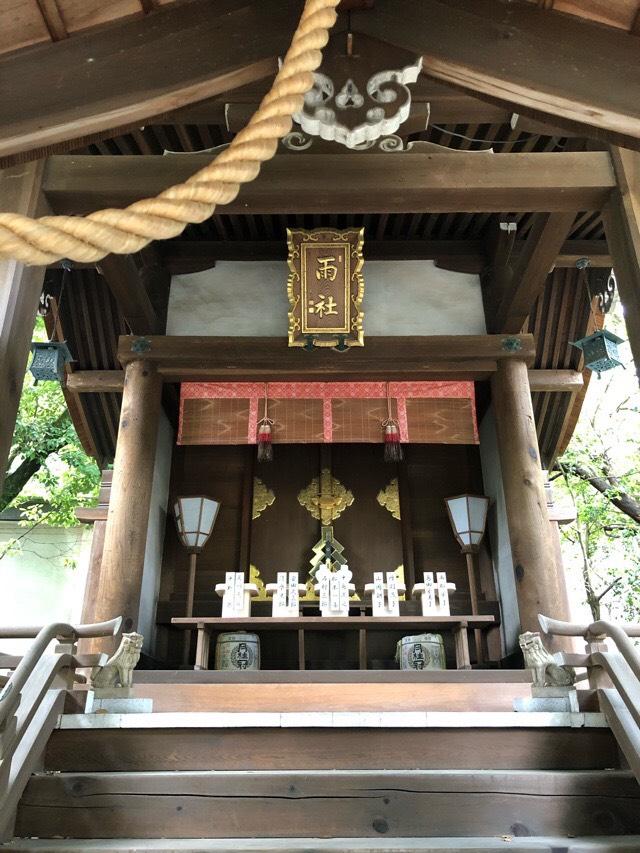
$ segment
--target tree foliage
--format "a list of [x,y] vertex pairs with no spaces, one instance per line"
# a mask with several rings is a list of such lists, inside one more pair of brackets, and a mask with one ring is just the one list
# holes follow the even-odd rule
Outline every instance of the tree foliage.
[[[582,414],[569,447],[556,466],[559,478],[575,505],[577,513],[576,523],[563,528],[563,535],[568,545],[568,556],[579,564],[584,581],[586,597],[594,619],[600,618],[603,603],[611,617],[631,622],[640,620],[640,397],[628,348],[623,348],[623,358],[630,365],[626,371],[615,370],[605,374],[600,381],[593,377]],[[619,310],[612,315],[609,327],[624,336],[623,316]]]
[[[0,511],[8,507],[16,507],[31,525],[44,522],[50,525],[71,526],[77,524],[74,511],[77,506],[90,502],[97,496],[100,480],[100,471],[94,460],[86,455],[80,443],[67,410],[62,390],[56,382],[34,383],[33,377],[27,371],[23,388],[3,492],[0,498]],[[35,331],[36,339],[46,340],[43,322],[39,317]]]

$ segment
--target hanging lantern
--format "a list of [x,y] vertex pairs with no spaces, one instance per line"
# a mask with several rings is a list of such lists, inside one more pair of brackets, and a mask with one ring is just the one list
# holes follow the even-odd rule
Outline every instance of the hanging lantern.
[[624,365],[620,360],[618,347],[624,340],[606,329],[600,330],[571,344],[583,351],[585,367],[597,373],[599,379],[602,372]]
[[273,420],[268,417],[268,386],[265,382],[264,411],[262,419],[258,422],[257,439],[257,458],[259,462],[270,462],[273,460],[272,431]]
[[65,373],[65,365],[73,360],[66,342],[32,342],[31,349],[33,356],[30,366],[30,371],[36,381],[54,381],[63,382]]
[[383,421],[382,425],[384,430],[383,436],[384,444],[384,458],[385,462],[400,462],[403,458],[403,453],[400,441],[400,435],[398,422],[393,416],[391,405],[391,400],[389,394],[389,387],[387,382],[386,389],[387,404],[388,414],[387,419]]

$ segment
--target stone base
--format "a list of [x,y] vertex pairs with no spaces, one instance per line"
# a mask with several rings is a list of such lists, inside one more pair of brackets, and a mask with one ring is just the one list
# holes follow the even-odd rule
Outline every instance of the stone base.
[[141,713],[151,713],[153,708],[153,700],[149,698],[141,698],[133,697],[131,688],[115,688],[98,688],[88,691],[85,709],[85,713],[116,714]]
[[527,712],[579,712],[577,692],[574,687],[531,687],[532,698],[518,698],[513,701],[514,711]]

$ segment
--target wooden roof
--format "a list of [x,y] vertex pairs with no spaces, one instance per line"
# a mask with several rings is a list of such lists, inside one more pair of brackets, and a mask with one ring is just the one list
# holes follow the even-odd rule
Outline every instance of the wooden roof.
[[[173,5],[181,0],[4,0],[0,9],[0,54],[34,45],[69,38],[80,32],[127,17],[141,17],[163,6]],[[640,35],[640,0],[527,0],[542,9],[558,11]]]

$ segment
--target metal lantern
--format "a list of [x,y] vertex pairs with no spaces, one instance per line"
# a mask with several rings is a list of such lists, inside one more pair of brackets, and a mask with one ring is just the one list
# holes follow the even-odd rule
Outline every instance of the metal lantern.
[[476,496],[468,494],[445,499],[447,510],[454,534],[464,553],[472,553],[477,551],[484,535],[489,504],[489,498],[485,496]]
[[174,509],[177,529],[179,537],[183,545],[192,553],[198,553],[203,549],[211,534],[220,506],[219,502],[203,496],[195,497],[180,497],[175,501]]
[[63,382],[65,371],[65,365],[73,360],[66,342],[32,342],[31,349],[33,356],[30,367],[30,371],[36,381],[54,381]]
[[585,367],[597,373],[599,378],[601,373],[619,366],[623,366],[619,356],[618,347],[624,340],[608,330],[598,330],[589,336],[571,343],[583,351]]

